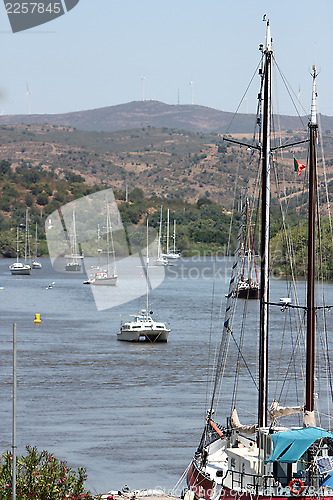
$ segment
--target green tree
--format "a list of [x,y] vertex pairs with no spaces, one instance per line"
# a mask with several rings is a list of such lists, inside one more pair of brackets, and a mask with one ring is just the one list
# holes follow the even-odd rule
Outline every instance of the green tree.
[[[84,498],[87,500],[92,497],[90,492],[85,490],[84,483],[87,477],[85,469],[80,468],[76,471],[68,467],[67,462],[58,460],[51,454],[46,451],[38,452],[36,447],[26,446],[27,453],[26,456],[21,456],[17,458],[16,488],[17,496],[20,500],[27,500],[33,498],[40,500],[52,500],[68,498],[73,499],[79,499]],[[0,500],[10,500],[12,497],[12,462],[13,458],[10,452],[5,452],[2,456],[0,464]]]

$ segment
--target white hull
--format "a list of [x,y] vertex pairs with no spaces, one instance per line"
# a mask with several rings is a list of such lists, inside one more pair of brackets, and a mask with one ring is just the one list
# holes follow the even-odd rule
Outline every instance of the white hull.
[[41,263],[37,261],[33,261],[32,264],[32,269],[40,269],[42,268],[42,264]]
[[109,276],[105,273],[100,273],[103,275],[99,276],[97,272],[97,274],[94,279],[90,280],[89,279],[89,284],[97,286],[116,286],[118,282],[118,275],[115,275]]
[[143,330],[139,331],[121,331],[117,334],[117,338],[119,341],[136,342],[144,341],[157,342],[167,342],[169,330]]
[[15,263],[11,265],[10,264],[9,268],[12,275],[30,275],[32,269],[30,265],[26,264],[19,263]]
[[168,252],[170,253],[165,253],[161,255],[167,259],[178,259],[182,256],[178,253]]
[[153,342],[167,342],[168,336],[170,329],[166,327],[165,323],[154,321],[149,315],[137,315],[133,321],[129,321],[121,325],[120,331],[117,335],[117,339],[121,341],[136,342],[142,341]]
[[156,258],[153,262],[152,266],[166,266],[168,265],[168,261],[167,258],[163,257]]

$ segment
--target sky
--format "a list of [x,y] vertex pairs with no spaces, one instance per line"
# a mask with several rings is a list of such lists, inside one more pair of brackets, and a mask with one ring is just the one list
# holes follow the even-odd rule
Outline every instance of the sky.
[[[270,20],[274,52],[279,67],[308,113],[310,106],[311,79],[310,70],[315,62],[320,75],[317,82],[319,111],[333,117],[332,83],[333,79],[333,0],[281,0],[277,1],[245,0],[80,0],[76,7],[57,19],[36,28],[13,34],[3,1],[0,5],[0,41],[2,49],[0,53],[0,114],[28,114],[30,102],[30,113],[63,113],[103,107],[139,100],[156,100],[170,104],[196,104],[232,112],[236,110],[260,60],[259,44],[265,42],[266,25],[261,19],[265,13]],[[241,104],[240,112],[255,112],[260,77],[255,76],[251,92]],[[296,111],[284,92],[279,93],[279,113],[295,115]],[[31,93],[27,97],[27,84]]]

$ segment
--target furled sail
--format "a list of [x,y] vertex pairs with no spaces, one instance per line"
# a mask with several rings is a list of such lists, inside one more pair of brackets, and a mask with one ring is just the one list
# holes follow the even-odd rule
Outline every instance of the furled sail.
[[304,413],[303,417],[303,421],[304,427],[315,427],[316,425],[314,411],[310,411],[306,410]]
[[274,400],[271,405],[269,409],[269,414],[271,422],[275,420],[276,418],[303,412],[304,408],[303,406],[286,407],[282,406],[279,405],[278,401]]
[[252,425],[243,425],[240,423],[236,408],[234,408],[231,414],[230,421],[232,429],[247,434],[253,434],[256,432],[257,426],[256,424]]

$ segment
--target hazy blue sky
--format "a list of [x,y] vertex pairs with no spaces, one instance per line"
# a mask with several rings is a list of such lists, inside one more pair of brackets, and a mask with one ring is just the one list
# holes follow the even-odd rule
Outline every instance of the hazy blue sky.
[[[258,45],[265,41],[265,24],[261,21],[265,12],[270,19],[276,60],[297,95],[301,90],[301,100],[305,108],[309,110],[311,82],[309,72],[315,60],[320,73],[318,80],[319,107],[322,114],[333,115],[332,83],[333,79],[333,0],[282,0],[271,2],[256,0],[166,0],[80,0],[79,4],[65,15],[43,26],[12,35],[3,2],[0,6],[1,73],[0,80],[1,97],[0,114],[28,113],[26,81],[31,89],[31,113],[57,113],[102,107],[142,99],[142,76],[144,76],[144,95],[147,100],[152,99],[172,104],[191,104],[191,89],[189,82],[193,81],[194,103],[228,111],[235,110],[259,61]],[[253,92],[243,104],[242,111],[254,112],[256,104],[255,99],[259,83],[256,76]],[[281,114],[296,114],[282,92],[279,101]]]

